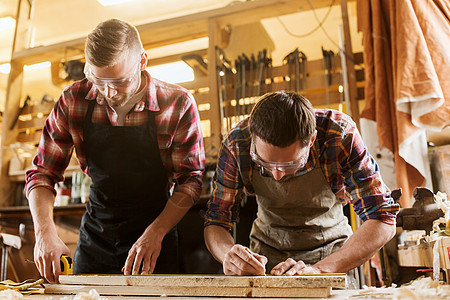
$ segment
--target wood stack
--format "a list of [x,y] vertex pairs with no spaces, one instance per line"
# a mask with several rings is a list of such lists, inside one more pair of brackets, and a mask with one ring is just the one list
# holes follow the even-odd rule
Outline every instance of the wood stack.
[[333,274],[306,275],[296,276],[235,276],[213,275],[131,275],[127,276],[121,275],[61,275],[59,279],[62,284],[54,284],[45,286],[45,294],[76,294],[82,292],[88,292],[93,288],[101,295],[179,296],[212,297],[293,297],[297,298],[306,297],[330,297],[332,288],[346,288],[346,278],[345,274]]

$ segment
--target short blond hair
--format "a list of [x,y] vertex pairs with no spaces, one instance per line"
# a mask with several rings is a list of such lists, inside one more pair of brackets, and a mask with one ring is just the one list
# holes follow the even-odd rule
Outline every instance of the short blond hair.
[[85,47],[85,54],[87,62],[97,67],[107,67],[115,65],[122,57],[124,55],[134,55],[134,53],[139,54],[143,49],[139,34],[135,26],[118,19],[111,19],[98,24],[97,27],[87,36]]

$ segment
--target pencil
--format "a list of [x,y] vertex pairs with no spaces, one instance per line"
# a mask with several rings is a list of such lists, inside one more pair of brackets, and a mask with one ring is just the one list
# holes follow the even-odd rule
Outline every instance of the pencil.
[[[247,247],[245,247],[245,250],[250,254],[253,256],[254,256],[250,249]],[[259,274],[262,276],[266,276],[266,275],[264,272],[263,274]]]

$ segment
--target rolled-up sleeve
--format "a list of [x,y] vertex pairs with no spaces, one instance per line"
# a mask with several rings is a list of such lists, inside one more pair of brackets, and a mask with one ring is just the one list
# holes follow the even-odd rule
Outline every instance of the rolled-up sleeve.
[[69,113],[67,104],[71,97],[71,93],[66,89],[62,94],[47,119],[44,126],[37,154],[33,160],[33,169],[26,171],[26,182],[25,189],[27,198],[32,190],[37,187],[44,187],[55,193],[54,187],[55,183],[64,180],[63,173],[69,163],[74,147],[72,137],[69,131],[68,117]]
[[230,149],[233,147],[233,142],[227,139],[221,146],[216,172],[213,181],[213,188],[211,197],[208,203],[206,212],[202,212],[205,221],[204,226],[215,225],[219,225],[231,231],[231,229],[234,223],[239,221],[239,206],[244,196],[242,181],[240,177],[240,173],[236,157]]
[[353,205],[355,213],[359,216],[362,221],[373,219],[379,220],[387,224],[396,224],[396,215],[399,210],[399,204],[395,203],[389,190],[382,180],[378,165],[374,159],[369,153],[361,138],[360,134],[356,127],[352,122],[346,128],[343,136],[341,150],[342,159],[341,160],[342,174],[345,179],[346,192],[349,196]]
[[181,111],[181,115],[174,135],[170,158],[173,171],[173,178],[176,183],[175,191],[184,193],[190,196],[195,202],[198,201],[202,188],[202,178],[205,165],[205,154],[199,114],[197,108],[195,101],[190,93],[185,93],[184,109]]

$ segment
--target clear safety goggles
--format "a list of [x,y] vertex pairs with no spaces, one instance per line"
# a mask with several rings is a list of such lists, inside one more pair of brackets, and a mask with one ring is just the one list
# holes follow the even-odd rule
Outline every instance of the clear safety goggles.
[[307,151],[302,156],[300,159],[288,162],[267,162],[262,159],[256,152],[256,148],[254,143],[252,140],[250,150],[250,154],[251,158],[260,169],[261,171],[266,172],[271,172],[277,170],[281,172],[291,173],[301,169],[305,167],[305,166],[308,161],[310,148],[308,147]]
[[133,71],[126,75],[120,78],[104,78],[95,76],[92,72],[91,65],[86,62],[84,70],[84,73],[87,79],[95,85],[100,88],[104,88],[108,86],[109,87],[115,89],[122,88],[126,88],[132,85],[136,81],[138,80],[138,74],[140,70],[140,63],[137,64]]

